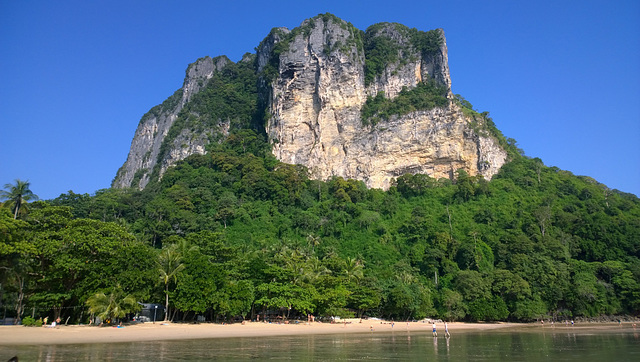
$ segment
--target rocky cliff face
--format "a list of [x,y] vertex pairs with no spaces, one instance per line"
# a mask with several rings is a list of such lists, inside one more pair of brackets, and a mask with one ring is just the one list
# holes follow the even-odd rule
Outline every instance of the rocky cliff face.
[[205,154],[205,145],[210,142],[203,133],[195,134],[185,129],[179,130],[179,135],[168,144],[164,146],[166,150],[162,156],[160,155],[163,144],[169,131],[178,117],[180,112],[194,94],[198,93],[215,72],[224,68],[230,61],[226,56],[213,58],[205,57],[198,60],[187,68],[185,79],[182,87],[160,105],[156,106],[143,116],[135,132],[128,157],[125,163],[119,170],[111,186],[119,188],[132,187],[143,189],[148,183],[155,168],[159,168],[158,174],[162,175],[167,168],[192,154]]
[[[505,162],[507,155],[494,134],[488,131],[483,119],[463,110],[452,94],[444,32],[439,29],[424,33],[398,24],[383,23],[374,25],[364,32],[333,16],[326,14],[305,21],[297,29],[276,28],[262,41],[253,60],[257,79],[256,104],[263,105],[268,116],[265,128],[275,156],[282,162],[307,166],[312,178],[325,179],[335,176],[362,180],[370,187],[387,189],[395,178],[406,173],[423,173],[436,178],[452,178],[456,169],[465,169],[469,175],[482,175],[489,180]],[[210,58],[206,57],[189,66],[183,87],[161,105],[154,108],[142,118],[134,137],[128,159],[116,176],[113,187],[145,187],[154,171],[160,177],[169,166],[193,153],[204,153],[206,144],[212,141],[211,132],[226,135],[229,131],[229,119],[219,119],[216,127],[196,130],[185,128],[176,120],[196,94],[206,87],[212,76],[230,63],[226,57]],[[410,108],[388,115],[383,121],[369,122],[362,117],[362,109],[375,98],[393,100],[422,85],[431,84],[443,90],[439,106]],[[205,117],[190,110],[189,116]]]
[[[390,49],[398,54],[387,58],[394,61],[385,65],[379,74],[367,74],[366,43],[359,48],[358,36],[349,25],[338,19],[331,18],[310,20],[301,25],[306,29],[290,39],[288,46],[279,56],[278,78],[273,82],[269,108],[272,116],[267,126],[268,135],[273,144],[273,153],[281,162],[306,165],[314,178],[325,179],[335,176],[362,180],[370,187],[388,189],[393,179],[405,173],[423,173],[436,178],[452,178],[455,170],[462,168],[472,175],[480,174],[489,180],[504,163],[507,155],[495,138],[472,127],[473,120],[466,116],[452,97],[444,34],[440,29],[430,35],[439,37],[438,46],[430,51],[421,51],[413,46],[410,31],[398,24],[381,24],[365,34],[374,46],[376,37],[384,37],[396,45]],[[432,81],[447,89],[448,103],[446,107],[410,112],[372,126],[363,124],[360,112],[368,97],[383,91],[388,99],[396,97],[403,88],[410,89],[425,81]],[[373,79],[366,85],[365,77]]]

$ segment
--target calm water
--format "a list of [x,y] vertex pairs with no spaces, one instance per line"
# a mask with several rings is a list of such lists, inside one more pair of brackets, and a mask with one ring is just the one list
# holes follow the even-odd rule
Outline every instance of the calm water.
[[532,331],[514,332],[468,333],[454,334],[449,340],[443,337],[433,338],[430,333],[403,332],[364,334],[355,334],[219,339],[102,344],[53,345],[31,346],[0,346],[0,362],[4,361],[17,354],[21,361],[63,361],[86,360],[129,361],[172,360],[269,360],[324,361],[394,360],[405,361],[554,361],[640,361],[640,332],[621,330],[594,333],[557,331],[550,332]]

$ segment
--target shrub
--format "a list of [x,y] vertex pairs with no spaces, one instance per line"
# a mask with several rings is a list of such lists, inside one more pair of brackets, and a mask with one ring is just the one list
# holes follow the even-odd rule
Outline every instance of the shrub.
[[364,125],[374,125],[381,121],[388,121],[392,116],[396,115],[401,116],[419,110],[429,110],[437,107],[442,108],[446,107],[448,103],[447,94],[447,88],[438,84],[433,79],[426,82],[420,82],[414,89],[408,89],[404,88],[394,99],[389,99],[385,97],[384,92],[380,92],[374,97],[369,97],[361,109],[361,119]]
[[40,327],[44,324],[43,323],[42,319],[35,320],[34,318],[30,317],[26,317],[22,319],[22,325],[25,326],[31,326]]

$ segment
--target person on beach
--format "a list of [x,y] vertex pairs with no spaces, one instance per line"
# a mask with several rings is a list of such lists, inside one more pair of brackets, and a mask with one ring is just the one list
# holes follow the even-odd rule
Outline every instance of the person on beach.
[[434,337],[437,337],[436,325],[435,321],[432,325],[432,332]]
[[51,323],[51,325],[47,327],[51,328],[56,328],[60,320],[59,318],[55,320]]
[[450,337],[450,334],[448,329],[448,325],[446,321],[445,321],[444,325],[445,331],[445,337],[448,337],[446,338]]

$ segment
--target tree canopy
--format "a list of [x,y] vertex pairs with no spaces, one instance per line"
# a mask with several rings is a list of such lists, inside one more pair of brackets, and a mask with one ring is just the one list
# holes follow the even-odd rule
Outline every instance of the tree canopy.
[[[515,155],[491,181],[459,171],[454,180],[437,180],[424,175],[401,175],[388,191],[366,188],[362,182],[336,177],[327,181],[310,180],[304,167],[280,163],[269,153],[264,136],[248,130],[235,131],[223,142],[213,146],[206,155],[194,155],[167,171],[162,179],[153,181],[143,191],[114,189],[100,190],[94,195],[64,194],[53,200],[32,203],[30,213],[17,220],[7,209],[0,210],[0,247],[3,305],[20,305],[13,313],[20,314],[26,309],[83,320],[90,315],[86,302],[99,314],[120,306],[129,295],[142,302],[165,302],[171,311],[167,318],[188,320],[200,315],[209,320],[227,320],[264,315],[291,318],[309,313],[321,316],[375,316],[398,319],[441,318],[449,320],[498,320],[527,321],[539,318],[592,317],[607,314],[637,314],[640,310],[640,200],[635,196],[610,189],[592,179],[544,165],[541,160]],[[113,319],[123,313],[108,313]],[[109,307],[99,311],[95,304]]]
[[17,219],[19,212],[25,208],[28,202],[38,200],[38,196],[33,193],[30,189],[30,183],[27,181],[23,181],[16,179],[14,184],[5,184],[5,190],[0,190],[0,200],[4,200],[6,201],[2,204],[11,209],[14,215],[14,219]]

